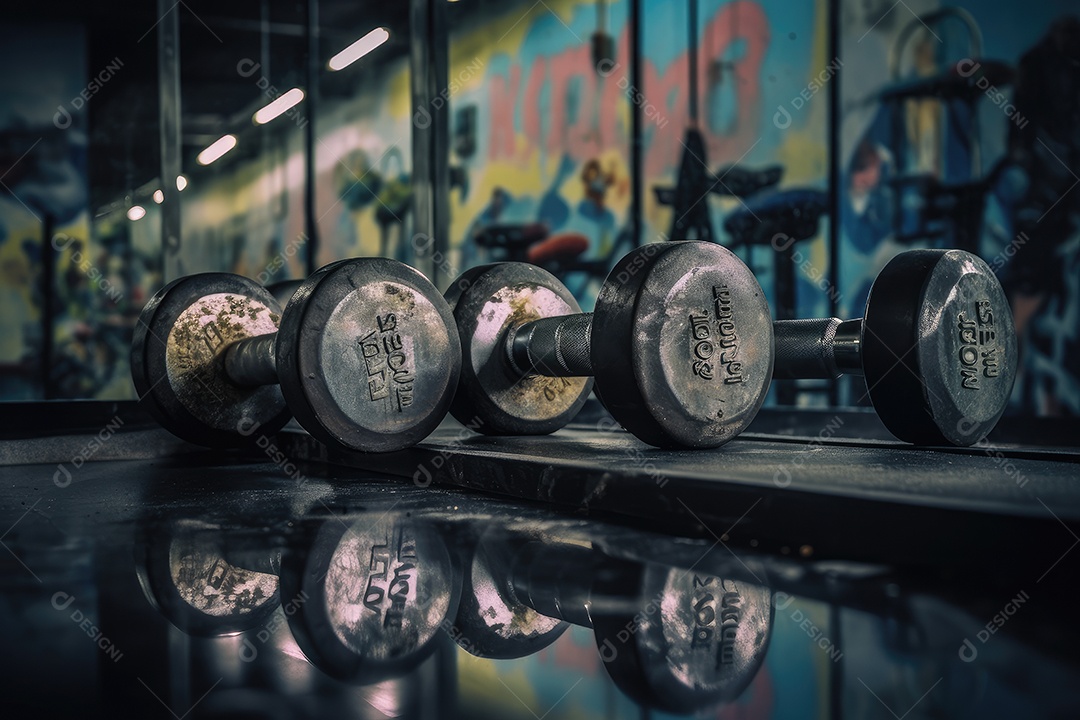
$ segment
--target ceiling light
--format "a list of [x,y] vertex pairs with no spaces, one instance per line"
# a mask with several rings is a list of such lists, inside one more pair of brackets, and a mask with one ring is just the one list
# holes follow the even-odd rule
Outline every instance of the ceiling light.
[[253,121],[257,124],[266,124],[287,111],[303,100],[304,96],[304,92],[298,88],[293,88],[280,96],[253,114]]
[[216,141],[199,153],[197,157],[197,162],[202,165],[209,165],[220,158],[235,147],[237,143],[235,135],[227,134]]
[[136,221],[144,217],[146,214],[145,208],[139,205],[134,205],[128,209],[127,214],[128,219],[132,221]]
[[346,67],[384,43],[389,39],[389,31],[385,28],[376,28],[331,58],[328,64],[330,70],[337,71]]

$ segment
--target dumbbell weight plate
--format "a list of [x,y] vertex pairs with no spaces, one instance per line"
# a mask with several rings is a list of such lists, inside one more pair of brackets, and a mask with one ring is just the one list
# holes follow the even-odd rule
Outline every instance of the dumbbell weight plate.
[[879,274],[868,298],[861,339],[864,373],[872,403],[887,428],[897,437],[910,443],[970,445],[984,437],[995,425],[1005,409],[1016,375],[1017,349],[1011,309],[997,279],[983,260],[961,251],[923,250],[899,254]]
[[242,387],[228,380],[220,348],[235,341],[276,332],[282,310],[272,296],[257,283],[232,274],[206,273],[179,278],[162,288],[147,304],[134,331],[131,359],[132,375],[136,391],[156,419],[172,433],[191,442],[212,447],[235,447],[251,443],[250,433],[241,433],[258,424],[260,433],[271,434],[285,425],[291,416],[278,385]]
[[580,410],[594,385],[591,377],[563,378],[534,375],[518,378],[507,366],[505,359],[507,333],[510,328],[532,320],[581,313],[580,306],[563,284],[548,272],[538,267],[521,263],[503,263],[476,267],[465,272],[446,294],[458,324],[463,355],[462,378],[451,412],[461,422],[481,433],[499,435],[546,434],[564,427]]
[[716,447],[735,437],[752,421],[764,400],[771,379],[773,360],[773,339],[770,312],[763,293],[752,273],[734,253],[716,244],[699,242],[664,242],[644,245],[621,259],[611,271],[597,299],[592,330],[591,357],[599,395],[614,418],[637,437],[659,447]]
[[309,277],[295,292],[283,317],[277,345],[281,390],[301,425],[322,442],[359,450],[386,452],[409,447],[427,436],[444,419],[457,384],[461,361],[460,345],[453,319],[441,296],[423,275],[408,266],[381,258],[366,258],[361,262],[348,260],[330,264]]

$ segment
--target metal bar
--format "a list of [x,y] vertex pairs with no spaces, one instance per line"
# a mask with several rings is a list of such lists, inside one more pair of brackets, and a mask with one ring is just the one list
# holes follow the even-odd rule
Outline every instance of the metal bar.
[[179,255],[181,247],[181,209],[179,192],[176,188],[176,178],[182,173],[182,130],[180,74],[179,10],[174,2],[167,0],[157,0],[157,13],[161,19],[157,25],[160,165],[160,173],[164,198],[161,207],[161,223],[163,252],[161,265],[163,284],[183,273]]
[[689,69],[688,82],[690,126],[697,127],[699,117],[698,108],[698,0],[688,0],[688,61]]
[[256,386],[278,384],[276,360],[276,332],[264,335],[249,338],[233,343],[226,348],[224,358],[224,366],[229,379],[241,386]]
[[[836,75],[828,87],[828,100],[827,147],[829,172],[828,183],[830,202],[830,217],[828,238],[829,278],[832,292],[827,293],[829,315],[835,317],[840,314],[839,302],[840,270],[841,165],[840,148],[841,98],[841,67],[837,68]],[[829,62],[838,62],[840,49],[840,0],[829,0],[827,6]],[[829,383],[828,399],[829,405],[837,405],[839,401],[839,386],[835,380]]]
[[570,544],[554,545],[545,545],[541,543],[530,543],[520,550],[510,574],[510,583],[517,599],[543,615],[560,619],[584,627],[592,628],[591,609],[591,586],[595,568],[595,556],[590,548]]
[[[774,297],[776,318],[780,321],[791,320],[796,317],[795,309],[796,299],[796,278],[794,254],[794,243],[786,243],[786,247],[773,253],[774,269],[773,293]],[[777,403],[781,405],[795,405],[798,397],[798,387],[792,383],[779,384],[776,390]]]
[[[56,259],[57,251],[53,244],[53,235],[55,224],[55,217],[50,213],[45,213],[42,220],[42,269],[41,282],[42,298],[41,321],[43,333],[40,370],[43,396],[47,401],[56,397],[52,372],[55,365],[54,334],[55,303],[56,299],[55,289]],[[87,246],[87,255],[91,254]]]
[[305,25],[307,43],[305,80],[306,90],[307,121],[304,126],[305,162],[304,207],[304,224],[306,237],[305,252],[306,274],[311,275],[317,268],[318,234],[318,224],[315,205],[316,181],[316,157],[315,123],[317,118],[319,99],[319,12],[318,0],[307,0],[307,11]]
[[[842,720],[844,695],[843,690],[844,680],[843,655],[842,653],[829,664],[829,694],[830,720]],[[834,647],[843,648],[842,617],[840,603],[829,603],[829,635]]]
[[593,375],[591,348],[592,312],[564,316],[543,318],[525,323],[508,334],[507,350],[509,362],[520,375],[536,374],[551,377],[589,377]]
[[[630,150],[631,197],[630,210],[630,227],[634,248],[642,244],[643,232],[643,198],[644,186],[642,154],[643,112],[640,103],[631,102],[630,131],[631,135]],[[641,0],[629,0],[629,14],[628,23],[630,84],[638,93],[643,93],[641,63]]]
[[413,264],[430,278],[437,287],[443,287],[451,278],[443,278],[445,262],[434,262],[434,257],[448,257],[449,209],[449,108],[442,95],[448,84],[448,38],[445,2],[441,0],[410,0],[410,79],[412,119],[412,180],[414,233],[425,241],[411,243],[416,253]]

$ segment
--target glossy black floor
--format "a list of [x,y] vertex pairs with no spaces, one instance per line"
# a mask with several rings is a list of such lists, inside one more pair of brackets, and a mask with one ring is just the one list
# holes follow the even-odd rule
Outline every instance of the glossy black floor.
[[[985,537],[986,554],[972,551],[991,525],[962,514],[926,514],[926,506],[949,509],[947,502],[910,503],[861,546],[840,516],[821,517],[801,528],[823,544],[777,544],[790,531],[790,509],[762,489],[759,500],[721,491],[735,480],[704,486],[678,471],[661,489],[689,499],[685,511],[664,524],[620,512],[617,502],[583,511],[565,491],[559,508],[436,484],[428,487],[355,468],[271,456],[194,452],[157,431],[117,429],[114,433],[0,442],[0,622],[2,717],[293,718],[337,717],[588,718],[661,717],[680,712],[720,718],[1072,718],[1080,716],[1075,589],[1078,565],[1072,466],[1067,461],[1039,472],[1056,474],[1046,515],[1037,525],[1011,524],[1000,514],[1003,537]],[[724,455],[744,473],[754,455],[777,458],[777,442],[747,439]],[[943,545],[940,562],[900,562],[927,553],[920,539],[959,537],[969,561],[959,563]],[[877,448],[850,454],[864,477],[889,472]],[[1044,547],[1044,553],[1006,553],[1010,532],[1040,535],[1014,538],[1016,548]],[[963,457],[940,452],[930,464],[965,466]],[[487,449],[487,463],[513,463]],[[427,462],[444,451],[427,448]]]

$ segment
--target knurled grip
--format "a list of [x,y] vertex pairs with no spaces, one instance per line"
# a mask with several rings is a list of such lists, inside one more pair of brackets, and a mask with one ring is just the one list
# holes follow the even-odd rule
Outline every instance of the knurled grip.
[[551,377],[589,377],[593,375],[591,357],[591,330],[593,317],[591,313],[545,318],[524,323],[508,336],[508,351],[511,364],[521,375],[536,374]]
[[231,381],[242,386],[276,385],[279,381],[276,363],[276,346],[277,332],[249,338],[234,343],[226,348],[224,359],[225,371]]
[[789,379],[834,379],[842,374],[836,362],[834,341],[841,321],[835,318],[776,321],[773,326],[775,347],[774,378]]

